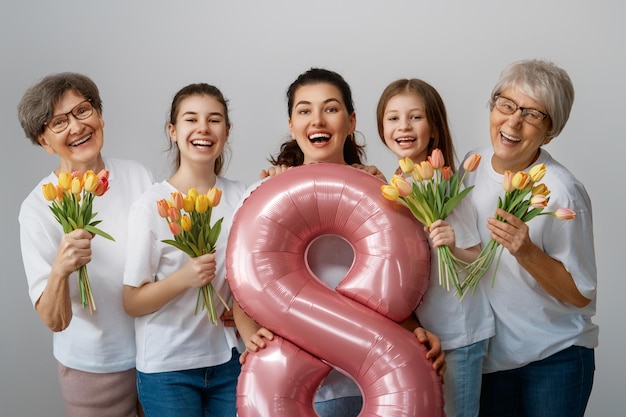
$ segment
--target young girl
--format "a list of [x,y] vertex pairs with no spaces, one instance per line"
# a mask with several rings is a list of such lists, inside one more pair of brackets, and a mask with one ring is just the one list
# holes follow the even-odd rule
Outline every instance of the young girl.
[[[219,176],[224,164],[223,153],[231,126],[228,115],[227,102],[217,87],[206,84],[192,84],[183,88],[174,96],[167,128],[176,155],[177,167],[172,177],[157,184],[141,196],[131,209],[129,225],[129,246],[135,250],[127,259],[124,276],[124,307],[129,314],[135,316],[139,397],[147,416],[236,416],[236,386],[240,368],[237,338],[233,327],[225,327],[224,322],[210,323],[205,311],[194,313],[199,288],[210,282],[223,299],[228,300],[231,295],[225,280],[224,261],[229,222],[225,221],[214,253],[191,258],[182,251],[161,241],[172,238],[167,222],[159,216],[156,202],[161,199],[170,199],[173,192],[187,193],[190,188],[195,188],[199,194],[215,187],[223,192],[220,203],[212,210],[212,223],[221,217],[230,218],[245,189],[243,184]],[[224,311],[224,307],[216,296],[215,303],[218,315]]]
[[[374,174],[380,174],[376,168],[363,166],[362,159],[364,155],[363,147],[355,142],[356,117],[350,87],[339,74],[323,69],[314,68],[302,74],[292,83],[287,92],[289,121],[289,126],[292,139],[284,143],[278,156],[272,158],[273,168],[262,172],[262,176],[277,174],[291,166],[322,162],[354,165]],[[336,370],[332,370],[317,393],[315,400],[315,407],[318,414],[323,417],[339,416],[344,417],[357,416],[362,408],[361,392],[355,382]],[[311,249],[315,254],[309,257],[309,265],[315,274],[332,288],[336,287],[350,267],[354,255],[341,239],[325,236],[318,240]],[[246,344],[247,351],[242,355],[242,364],[249,352],[255,352],[265,347],[265,339],[272,339],[274,334],[253,321],[235,304],[234,313],[237,326]],[[433,368],[443,367],[443,358],[440,354],[438,338],[420,328],[414,331],[420,342],[432,345],[427,357],[434,359]]]
[[[438,335],[445,353],[447,366],[444,376],[444,403],[447,417],[477,416],[479,408],[482,363],[487,350],[488,339],[495,334],[493,315],[483,290],[465,296],[461,301],[439,284],[436,247],[447,244],[455,256],[466,261],[474,261],[480,250],[480,238],[476,229],[476,217],[467,195],[447,219],[435,221],[426,231],[429,235],[432,249],[430,286],[416,312],[419,323]],[[377,121],[379,134],[384,144],[400,159],[408,157],[417,163],[427,160],[433,149],[439,148],[453,171],[455,154],[444,104],[438,92],[426,82],[416,79],[402,79],[389,84],[382,94],[377,107]]]

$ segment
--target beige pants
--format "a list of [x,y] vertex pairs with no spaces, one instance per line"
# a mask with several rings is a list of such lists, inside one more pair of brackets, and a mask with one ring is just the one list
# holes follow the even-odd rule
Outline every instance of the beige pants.
[[67,417],[132,417],[143,416],[139,404],[136,386],[136,373],[134,369],[122,372],[101,374],[79,371],[59,364],[58,369],[59,381]]

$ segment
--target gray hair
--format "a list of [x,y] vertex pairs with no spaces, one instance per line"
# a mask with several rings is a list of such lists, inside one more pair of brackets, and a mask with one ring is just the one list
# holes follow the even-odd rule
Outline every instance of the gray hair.
[[551,127],[547,134],[548,138],[558,136],[567,123],[574,100],[574,88],[571,80],[566,71],[553,63],[545,60],[530,59],[514,62],[505,67],[492,91],[489,104],[491,111],[495,104],[495,97],[508,88],[514,88],[541,104],[551,118]]
[[53,115],[53,109],[67,91],[73,91],[89,100],[98,113],[102,115],[102,103],[97,86],[90,78],[82,74],[70,72],[63,72],[46,76],[27,90],[18,104],[18,118],[25,135],[36,145],[40,145],[37,138],[42,134],[45,128],[45,124]]

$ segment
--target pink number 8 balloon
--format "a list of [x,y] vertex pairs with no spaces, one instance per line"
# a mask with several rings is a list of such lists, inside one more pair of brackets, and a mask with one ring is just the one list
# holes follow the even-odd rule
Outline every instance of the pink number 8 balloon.
[[[428,285],[430,266],[430,250],[421,226],[406,209],[383,199],[380,190],[381,181],[362,171],[345,165],[320,163],[296,167],[263,183],[251,193],[234,217],[229,239],[226,259],[227,279],[235,297],[248,315],[278,335],[266,348],[248,357],[240,376],[237,391],[237,408],[239,417],[273,417],[316,416],[313,406],[314,393],[333,366],[353,378],[363,393],[363,408],[359,416],[443,416],[443,398],[439,379],[425,356],[425,349],[412,334],[398,324],[409,316],[420,301]],[[336,235],[346,240],[354,250],[354,261],[346,276],[334,291],[315,277],[307,266],[305,253],[312,241],[323,235]]]

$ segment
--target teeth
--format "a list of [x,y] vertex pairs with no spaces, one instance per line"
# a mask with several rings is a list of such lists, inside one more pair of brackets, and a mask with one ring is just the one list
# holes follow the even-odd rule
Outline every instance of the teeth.
[[325,133],[315,133],[309,136],[309,140],[328,140],[330,137],[330,135]]
[[77,141],[70,144],[70,146],[75,147],[81,145],[83,143],[84,143],[90,139],[91,135],[88,135],[88,136],[82,139]]
[[197,146],[212,146],[213,144],[213,142],[208,140],[194,140],[193,142],[192,140],[192,145]]
[[517,142],[521,141],[519,139],[508,135],[502,132],[501,131],[501,136],[507,140]]
[[402,138],[398,138],[397,137],[396,142],[413,142],[417,139],[410,137],[403,137]]

